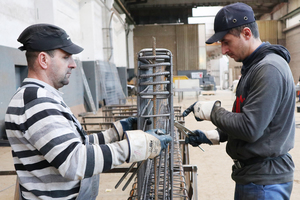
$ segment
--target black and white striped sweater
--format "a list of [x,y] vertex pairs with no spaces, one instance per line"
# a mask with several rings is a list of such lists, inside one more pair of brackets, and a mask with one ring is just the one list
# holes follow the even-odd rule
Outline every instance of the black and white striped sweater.
[[127,143],[126,141],[114,142],[119,139],[110,135],[106,132],[85,136],[80,130],[82,129],[80,124],[66,105],[63,100],[59,91],[44,82],[34,79],[27,78],[12,98],[5,117],[6,132],[11,145],[15,168],[19,179],[21,192],[23,199],[75,199],[79,191],[81,180],[110,169],[125,162],[129,154],[122,149],[120,143]]

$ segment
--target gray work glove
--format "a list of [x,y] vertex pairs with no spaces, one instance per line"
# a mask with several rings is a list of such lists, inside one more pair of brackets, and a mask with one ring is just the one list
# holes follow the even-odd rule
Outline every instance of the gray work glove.
[[185,138],[185,142],[186,144],[190,144],[195,147],[201,144],[207,144],[212,145],[219,144],[219,140],[220,140],[218,131],[216,130],[204,131],[198,130],[196,130],[192,132],[196,135],[193,135],[189,133],[187,137]]
[[198,121],[209,120],[209,121],[211,120],[210,116],[212,111],[215,106],[221,106],[221,102],[219,101],[197,101],[189,107],[183,112],[182,116],[185,117],[191,112],[193,112],[196,120]]

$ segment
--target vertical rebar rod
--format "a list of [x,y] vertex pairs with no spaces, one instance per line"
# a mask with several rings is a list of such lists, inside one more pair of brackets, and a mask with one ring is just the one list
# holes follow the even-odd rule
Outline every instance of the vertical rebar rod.
[[[157,167],[157,158],[154,158],[154,163],[155,169],[154,167],[155,185],[155,200],[158,200],[158,190]],[[153,37],[153,44],[152,53],[154,57],[153,62],[154,65],[156,61],[156,59],[155,61],[156,51],[156,39],[157,38]],[[153,105],[154,109],[153,110],[153,114],[156,115],[157,103],[156,95],[153,95]],[[157,123],[156,120],[158,118],[154,117],[153,118],[153,124],[154,128],[157,128],[156,123]],[[156,90],[156,85],[153,85],[153,91],[155,94]],[[153,73],[156,73],[156,67],[153,67]],[[153,82],[156,82],[156,77],[153,77]]]

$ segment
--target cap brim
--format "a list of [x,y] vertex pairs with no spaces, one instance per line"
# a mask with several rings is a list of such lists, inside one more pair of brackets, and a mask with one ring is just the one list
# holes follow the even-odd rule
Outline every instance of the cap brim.
[[83,51],[83,48],[73,43],[72,45],[65,47],[59,48],[70,54],[77,54]]
[[206,41],[206,44],[211,44],[216,42],[222,40],[224,36],[228,33],[229,30],[225,30],[227,31],[223,31],[215,33],[215,34]]

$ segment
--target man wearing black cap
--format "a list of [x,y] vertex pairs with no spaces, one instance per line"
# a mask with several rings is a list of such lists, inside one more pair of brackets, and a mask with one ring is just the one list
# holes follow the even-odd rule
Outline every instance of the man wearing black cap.
[[64,30],[56,26],[48,24],[35,24],[25,29],[17,40],[24,45],[19,50],[26,50],[26,56],[28,64],[28,76],[14,95],[9,105],[5,118],[6,132],[11,145],[15,168],[18,176],[19,186],[19,199],[75,199],[90,200],[95,199],[98,193],[99,181],[99,173],[109,170],[125,162],[136,162],[159,155],[160,151],[166,148],[172,138],[166,135],[160,136],[156,135],[153,130],[145,132],[138,130],[132,130],[137,118],[129,118],[115,122],[114,127],[96,134],[86,135],[80,124],[64,101],[58,89],[68,84],[72,69],[77,68],[71,54],[80,53],[83,49],[72,42]]
[[288,152],[293,148],[295,131],[294,111],[295,107],[295,90],[293,77],[289,67],[290,55],[287,49],[279,45],[272,45],[267,42],[261,42],[257,26],[252,8],[243,3],[235,3],[224,7],[216,14],[214,25],[215,34],[205,42],[209,44],[219,41],[221,42],[222,53],[229,56],[238,62],[243,62],[241,73],[242,75],[236,90],[236,99],[233,106],[232,113],[221,107],[221,101],[205,102],[198,101],[184,111],[183,116],[187,116],[192,111],[197,121],[210,120],[218,129],[205,131],[197,130],[193,132],[197,135],[190,135],[185,142],[195,146],[204,143],[212,145],[227,141],[226,151],[234,162],[232,173],[232,178],[236,183],[235,200],[286,200],[290,198],[293,182],[294,164],[291,156]]

